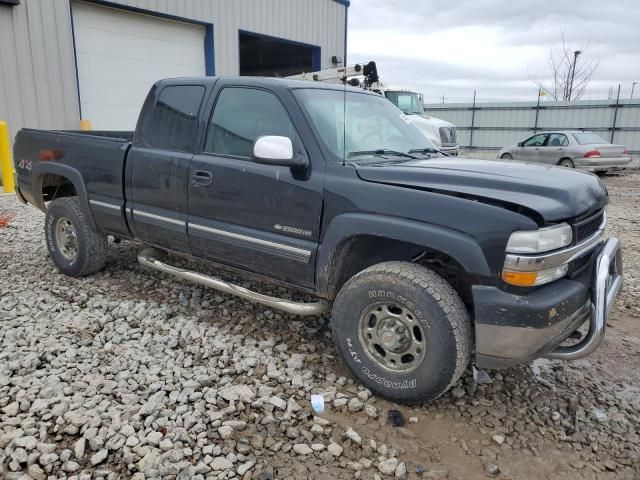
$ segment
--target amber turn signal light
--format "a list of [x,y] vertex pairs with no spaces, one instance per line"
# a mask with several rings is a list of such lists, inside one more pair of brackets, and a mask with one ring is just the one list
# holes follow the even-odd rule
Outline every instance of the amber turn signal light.
[[517,286],[533,286],[536,284],[537,276],[538,276],[537,272],[529,272],[507,271],[502,271],[502,278],[506,283]]

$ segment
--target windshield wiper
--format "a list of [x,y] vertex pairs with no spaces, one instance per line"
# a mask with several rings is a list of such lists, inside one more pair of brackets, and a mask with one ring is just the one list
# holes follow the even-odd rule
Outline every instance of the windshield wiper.
[[434,148],[428,147],[424,148],[420,148],[412,149],[407,153],[437,153],[441,154],[445,156],[450,156],[450,155],[440,150]]
[[376,149],[378,150],[361,151],[357,151],[349,152],[348,157],[351,158],[352,156],[365,155],[392,155],[404,157],[412,159],[416,159],[418,158],[407,153],[402,152],[393,150],[385,149]]

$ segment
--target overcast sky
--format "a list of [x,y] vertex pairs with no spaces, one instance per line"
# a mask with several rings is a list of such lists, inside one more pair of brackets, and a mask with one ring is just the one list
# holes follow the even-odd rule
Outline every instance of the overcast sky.
[[[549,76],[548,58],[550,50],[560,44],[562,30],[572,51],[587,46],[579,61],[595,58],[599,60],[599,66],[583,98],[607,98],[610,87],[622,84],[621,96],[629,97],[632,82],[640,80],[640,0],[470,0],[463,2],[447,0],[352,0],[348,20],[348,64],[375,60],[383,81],[391,86],[414,89],[424,94],[426,103],[441,102],[444,94],[446,103],[472,101],[473,90],[477,89],[477,101],[514,100],[536,100],[537,88],[529,76],[543,79]],[[640,83],[633,94],[640,96]]]

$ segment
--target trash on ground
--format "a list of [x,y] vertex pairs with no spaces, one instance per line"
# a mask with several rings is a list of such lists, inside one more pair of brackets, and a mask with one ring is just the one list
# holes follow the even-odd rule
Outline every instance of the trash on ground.
[[402,427],[405,425],[406,421],[402,413],[398,410],[393,410],[393,409],[388,411],[388,420],[393,426],[398,427]]
[[479,369],[475,366],[472,366],[473,376],[474,380],[476,384],[492,384],[492,380],[488,373],[484,370],[483,369]]
[[325,403],[323,395],[319,394],[314,394],[312,395],[311,396],[311,401],[312,409],[313,409],[315,413],[323,413],[325,408]]
[[4,228],[8,227],[11,220],[15,217],[15,213],[11,212],[7,213],[0,214],[0,228]]

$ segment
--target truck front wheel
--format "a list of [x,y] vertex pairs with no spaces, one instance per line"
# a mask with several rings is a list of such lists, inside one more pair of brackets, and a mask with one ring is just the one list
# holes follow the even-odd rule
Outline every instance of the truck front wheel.
[[89,225],[81,208],[77,197],[64,197],[52,201],[48,206],[45,218],[45,233],[48,250],[51,258],[56,266],[62,273],[74,277],[80,277],[92,274],[100,270],[104,267],[106,256],[106,237],[92,230]]
[[334,303],[332,315],[332,331],[337,350],[359,381],[382,397],[401,402],[431,401],[446,392],[460,377],[469,363],[472,343],[471,324],[466,308],[458,295],[446,281],[434,272],[422,266],[406,262],[385,262],[368,268],[352,277],[340,290]]

